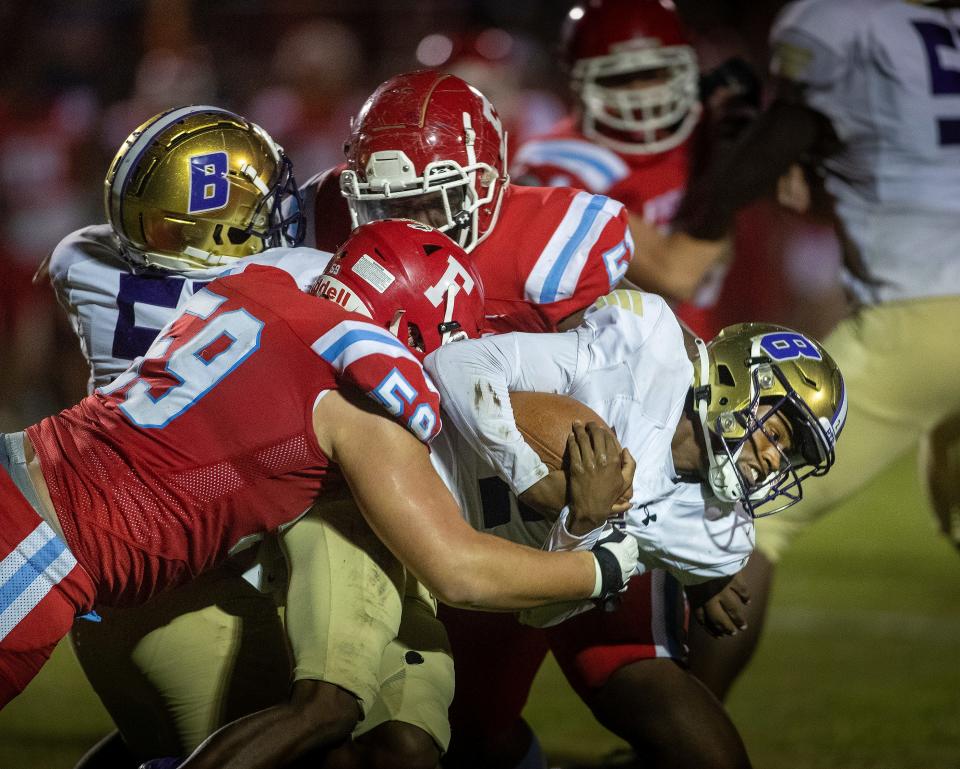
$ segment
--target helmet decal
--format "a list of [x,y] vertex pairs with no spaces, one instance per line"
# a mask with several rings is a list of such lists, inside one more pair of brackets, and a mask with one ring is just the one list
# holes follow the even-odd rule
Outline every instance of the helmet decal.
[[120,243],[122,256],[135,265],[180,271],[218,266],[280,245],[297,246],[304,237],[302,202],[289,158],[262,128],[227,110],[210,106],[191,106],[172,109],[156,115],[132,132],[117,152],[104,181],[104,197],[107,219]]
[[367,254],[363,254],[351,267],[351,272],[355,273],[359,278],[372,287],[380,294],[384,293],[396,279],[389,271],[374,259]]
[[228,204],[230,186],[226,176],[229,163],[227,151],[214,152],[190,156],[188,160],[190,171],[190,176],[188,213],[203,213],[224,208]]
[[823,358],[812,342],[801,334],[790,331],[781,331],[762,335],[759,340],[758,347],[772,359],[776,361],[792,360],[803,357],[818,360]]

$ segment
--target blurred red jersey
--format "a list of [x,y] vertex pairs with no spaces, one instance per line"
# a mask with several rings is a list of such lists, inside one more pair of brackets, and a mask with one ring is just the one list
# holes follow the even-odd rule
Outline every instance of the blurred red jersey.
[[532,139],[520,147],[515,156],[511,170],[512,177],[522,184],[541,186],[569,186],[608,196],[623,203],[628,210],[654,225],[664,227],[673,219],[686,187],[689,175],[690,145],[686,141],[670,151],[654,154],[630,154],[620,153],[586,139],[576,128],[570,118],[565,118],[548,134]]
[[439,399],[415,357],[393,335],[330,302],[302,292],[287,272],[253,264],[240,273],[216,280],[194,295],[181,314],[163,330],[140,363],[75,406],[28,429],[70,550],[98,585],[98,601],[109,604],[139,603],[160,589],[174,586],[217,564],[245,538],[278,528],[304,514],[320,493],[341,482],[337,471],[317,445],[312,420],[315,405],[324,392],[351,386],[381,402],[395,418],[426,442],[439,430]]
[[[670,150],[655,154],[632,154],[620,153],[584,138],[570,119],[560,122],[550,134],[530,140],[517,151],[511,171],[512,178],[521,184],[576,187],[620,201],[633,214],[654,226],[666,230],[674,217],[684,194],[689,177],[691,146],[689,140]],[[725,267],[710,272],[693,301],[680,305],[676,313],[698,332],[710,338],[716,330],[710,311],[717,299],[726,271]]]

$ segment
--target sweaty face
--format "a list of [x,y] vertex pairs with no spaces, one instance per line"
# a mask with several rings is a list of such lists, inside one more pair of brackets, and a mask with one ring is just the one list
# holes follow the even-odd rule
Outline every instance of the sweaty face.
[[788,461],[796,466],[796,460],[793,456],[793,427],[790,422],[780,411],[772,412],[772,406],[765,404],[759,404],[755,414],[760,429],[755,429],[745,442],[737,460],[737,467],[751,490],[755,489],[774,478]]

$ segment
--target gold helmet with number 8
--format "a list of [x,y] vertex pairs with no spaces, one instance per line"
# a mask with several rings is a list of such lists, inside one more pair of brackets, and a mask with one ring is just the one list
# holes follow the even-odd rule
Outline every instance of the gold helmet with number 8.
[[185,106],[158,114],[133,131],[115,155],[105,181],[105,204],[108,220],[119,240],[124,256],[135,265],[175,270],[187,270],[222,265],[275,246],[299,244],[303,236],[302,207],[290,160],[262,128],[227,110],[210,106]]
[[[820,344],[803,334],[772,324],[744,323],[725,328],[708,345],[697,339],[700,361],[695,367],[694,404],[702,428],[709,460],[708,481],[716,496],[727,501],[741,501],[755,518],[775,513],[801,500],[801,480],[826,473],[835,462],[835,446],[846,416],[847,402],[843,379],[838,366]],[[787,422],[789,434],[785,450],[775,441],[780,458],[776,471],[751,483],[736,463],[742,450],[775,414]],[[760,405],[770,407],[758,414]]]

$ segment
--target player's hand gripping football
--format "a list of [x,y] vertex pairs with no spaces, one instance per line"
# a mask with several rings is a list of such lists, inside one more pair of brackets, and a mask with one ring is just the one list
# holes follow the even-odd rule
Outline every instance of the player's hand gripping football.
[[736,635],[737,631],[746,629],[746,607],[750,600],[749,591],[743,577],[739,573],[730,578],[720,578],[696,585],[686,587],[686,593],[695,617],[708,633],[715,637]]
[[585,424],[576,420],[567,442],[568,478],[568,500],[570,515],[567,524],[570,533],[579,536],[605,524],[609,518],[621,515],[629,509],[636,463],[628,449],[621,447],[618,440],[612,431],[593,422]]

